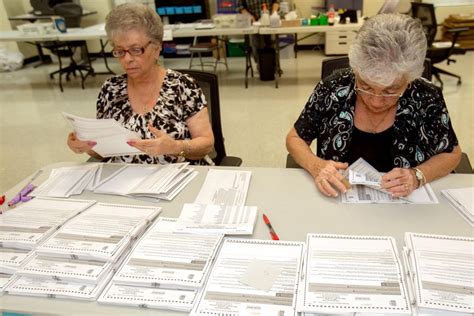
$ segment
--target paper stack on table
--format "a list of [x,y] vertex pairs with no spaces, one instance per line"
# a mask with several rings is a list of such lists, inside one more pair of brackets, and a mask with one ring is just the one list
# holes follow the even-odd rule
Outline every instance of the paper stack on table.
[[96,201],[65,199],[42,198],[38,197],[26,203],[21,204],[1,215],[0,228],[0,242],[3,247],[7,247],[25,249],[33,249],[54,232],[65,222],[91,206]]
[[174,233],[177,219],[159,218],[147,232],[141,237],[116,273],[111,283],[97,300],[101,303],[158,308],[185,311],[190,311],[197,297],[199,291],[203,286],[209,272],[211,264],[215,256],[222,239],[222,235],[186,234]]
[[127,141],[141,139],[140,135],[137,133],[127,129],[114,119],[90,119],[80,117],[63,112],[65,119],[70,122],[78,139],[86,141],[95,141],[96,145],[92,149],[102,157],[107,157],[142,154],[138,149],[127,144]]
[[122,261],[133,240],[138,237],[159,214],[161,208],[104,203],[97,203],[66,223],[36,249],[34,257],[18,270],[16,279],[5,289],[8,293],[17,295],[44,296],[51,298],[66,298],[95,300],[108,283],[113,275],[114,270]]
[[188,168],[188,163],[176,163],[177,164],[142,166],[144,165],[125,165],[96,186],[94,190],[95,193],[121,195],[125,195],[140,198],[172,200],[198,173],[191,168]]
[[253,206],[230,206],[206,204],[185,203],[178,219],[176,231],[181,232],[206,233],[216,233],[230,235],[252,235],[257,217],[257,207]]
[[419,315],[438,315],[465,316],[474,314],[474,238],[468,237],[437,235],[414,233],[405,233],[405,241],[404,256],[407,273],[408,283],[414,288],[414,303],[416,303],[415,312]]
[[251,171],[212,169],[208,172],[200,191],[193,204],[185,204],[178,220],[177,231],[186,232],[219,233],[231,235],[244,234],[252,235],[257,216],[257,207],[253,206],[245,206],[246,199],[250,183]]
[[0,228],[0,295],[4,293],[5,289],[17,278],[15,274],[34,257],[34,248],[35,248],[62,225],[66,221],[91,206],[96,201],[78,200],[67,200],[44,198],[36,198],[26,203],[20,204],[1,215]]
[[349,181],[351,187],[347,192],[342,194],[342,203],[386,203],[390,204],[397,203],[434,204],[440,203],[431,187],[428,183],[415,190],[409,195],[403,198],[393,198],[386,190],[382,189],[380,185],[382,176],[383,174],[379,172],[362,158],[360,158],[352,164],[351,164],[345,174]]
[[298,291],[297,311],[309,315],[316,314],[347,315],[372,314],[411,315],[411,304],[409,295],[407,291],[400,259],[397,253],[395,241],[392,237],[380,236],[359,236],[316,234],[308,234],[306,245],[303,276]]
[[102,168],[102,164],[86,164],[78,166],[57,168],[58,169],[52,169],[49,178],[33,191],[30,196],[61,197],[69,197],[72,195],[80,195],[86,189],[93,188],[98,182]]
[[297,287],[300,276],[301,260],[304,249],[304,243],[300,242],[278,241],[247,239],[225,239],[214,264],[210,275],[203,292],[190,315],[295,315]]
[[451,206],[453,206],[466,221],[474,228],[474,187],[469,187],[467,188],[451,189],[441,190],[441,194],[447,199]]

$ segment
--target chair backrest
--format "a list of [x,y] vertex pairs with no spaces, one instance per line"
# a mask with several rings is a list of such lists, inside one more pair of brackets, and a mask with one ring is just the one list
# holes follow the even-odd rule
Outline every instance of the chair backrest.
[[83,9],[81,5],[74,3],[60,3],[53,7],[55,15],[62,16],[65,20],[66,27],[73,28],[80,27],[81,19],[82,19]]
[[176,71],[189,75],[194,78],[202,90],[206,98],[210,120],[211,123],[215,141],[214,146],[214,152],[210,154],[210,156],[216,165],[220,165],[222,160],[226,155],[221,124],[219,91],[218,84],[218,78],[216,74],[207,72],[187,69],[181,69]]
[[418,3],[412,2],[411,5],[412,17],[420,20],[427,38],[428,46],[431,46],[435,39],[437,30],[437,24],[434,5],[429,3]]
[[[347,56],[342,56],[344,57],[339,57],[322,60],[321,78],[323,79],[327,77],[337,70],[350,67],[349,60]],[[429,59],[425,59],[424,65],[424,69],[422,75],[422,77],[430,81],[432,77],[431,66],[431,62]]]

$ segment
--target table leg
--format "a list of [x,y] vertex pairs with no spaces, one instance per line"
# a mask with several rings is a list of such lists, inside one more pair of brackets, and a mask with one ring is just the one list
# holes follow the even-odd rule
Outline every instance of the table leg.
[[110,69],[109,65],[108,64],[107,58],[105,50],[106,44],[107,46],[108,41],[105,42],[105,44],[101,38],[100,41],[100,45],[101,47],[100,54],[103,58],[105,65],[105,66],[108,71],[106,72],[97,72],[94,74],[110,74],[115,75],[116,73]]
[[252,48],[250,45],[250,37],[248,34],[244,36],[245,42],[244,40],[245,52],[246,59],[245,78],[245,88],[248,88],[248,72],[250,69],[252,79],[254,76],[253,68],[251,60],[252,58]]
[[38,54],[40,60],[36,65],[35,63],[34,68],[36,68],[43,65],[47,65],[52,63],[52,60],[50,56],[44,54],[40,43],[37,42],[33,44],[36,46]]

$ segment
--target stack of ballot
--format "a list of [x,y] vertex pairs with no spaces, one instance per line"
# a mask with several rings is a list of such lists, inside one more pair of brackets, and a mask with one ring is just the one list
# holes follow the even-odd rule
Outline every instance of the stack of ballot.
[[291,242],[248,239],[236,239],[230,238],[224,240],[202,294],[190,315],[296,315],[295,311],[298,281],[300,277],[301,260],[304,249],[304,242]]
[[245,206],[245,202],[250,182],[251,172],[247,171],[231,170],[221,170],[211,169],[208,173],[201,189],[194,203],[185,204],[178,219],[177,227],[177,231],[181,232],[204,233],[214,233],[230,235],[252,235],[257,216],[257,207],[253,206]]
[[95,300],[110,280],[116,267],[121,263],[133,240],[137,238],[158,215],[161,209],[154,207],[149,207],[103,203],[97,203],[64,224],[52,235],[36,248],[33,258],[18,270],[17,277],[5,290],[11,294],[22,295]]
[[86,164],[84,165],[58,168],[51,171],[49,178],[33,191],[29,196],[60,197],[69,197],[72,195],[79,195],[86,189],[91,189],[98,184],[102,168],[102,164]]
[[404,256],[408,282],[412,287],[414,295],[413,300],[415,312],[419,315],[440,315],[465,316],[474,314],[474,238],[470,237],[437,235],[414,233],[405,233],[405,239]]
[[392,237],[332,235],[322,234],[308,234],[301,282],[298,291],[298,301],[297,311],[307,315],[348,315],[369,315],[373,314],[384,315],[411,315],[410,297],[407,291],[400,259],[397,253],[395,241]]
[[43,241],[61,226],[66,221],[91,206],[96,201],[78,200],[67,200],[44,198],[37,198],[23,204],[20,204],[14,208],[7,211],[1,216],[0,227],[0,292],[3,293],[5,289],[15,278],[14,274],[24,266],[34,255],[34,249]]
[[474,187],[470,187],[466,188],[452,189],[441,190],[441,193],[448,201],[470,225],[474,227]]
[[230,206],[207,204],[186,203],[183,208],[178,219],[176,231],[179,232],[202,233],[213,233],[231,235],[252,235],[257,216],[257,207],[247,206]]
[[98,299],[99,303],[135,306],[151,308],[159,308],[189,312],[196,301],[199,291],[203,286],[209,272],[211,264],[223,237],[222,235],[189,234],[174,233],[177,219],[159,218],[147,232],[141,237],[116,273],[111,282]]
[[96,144],[93,149],[98,154],[103,157],[109,157],[125,155],[143,154],[136,148],[128,145],[127,141],[141,139],[140,135],[127,129],[114,119],[89,119],[76,116],[63,112],[63,116],[71,125],[78,138],[85,141],[94,141]]
[[360,158],[352,164],[351,164],[345,174],[349,181],[352,187],[342,194],[342,203],[403,203],[426,204],[437,204],[438,200],[434,192],[429,184],[426,184],[415,190],[411,194],[406,197],[400,198],[393,198],[385,189],[381,188],[381,179],[383,174],[378,172],[377,170],[362,158]]
[[187,167],[189,163],[178,163],[174,164],[146,166],[140,165],[126,165],[98,184],[94,190],[95,193],[120,195],[125,195],[133,197],[157,200],[158,199],[171,200],[197,175],[197,171]]

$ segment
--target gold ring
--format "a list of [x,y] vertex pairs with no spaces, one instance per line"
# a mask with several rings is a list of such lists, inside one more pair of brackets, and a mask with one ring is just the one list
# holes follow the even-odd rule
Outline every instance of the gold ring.
[[326,179],[322,178],[318,180],[318,183],[322,184],[322,182]]
[[406,182],[404,185],[404,188],[407,192],[408,190],[408,185]]

